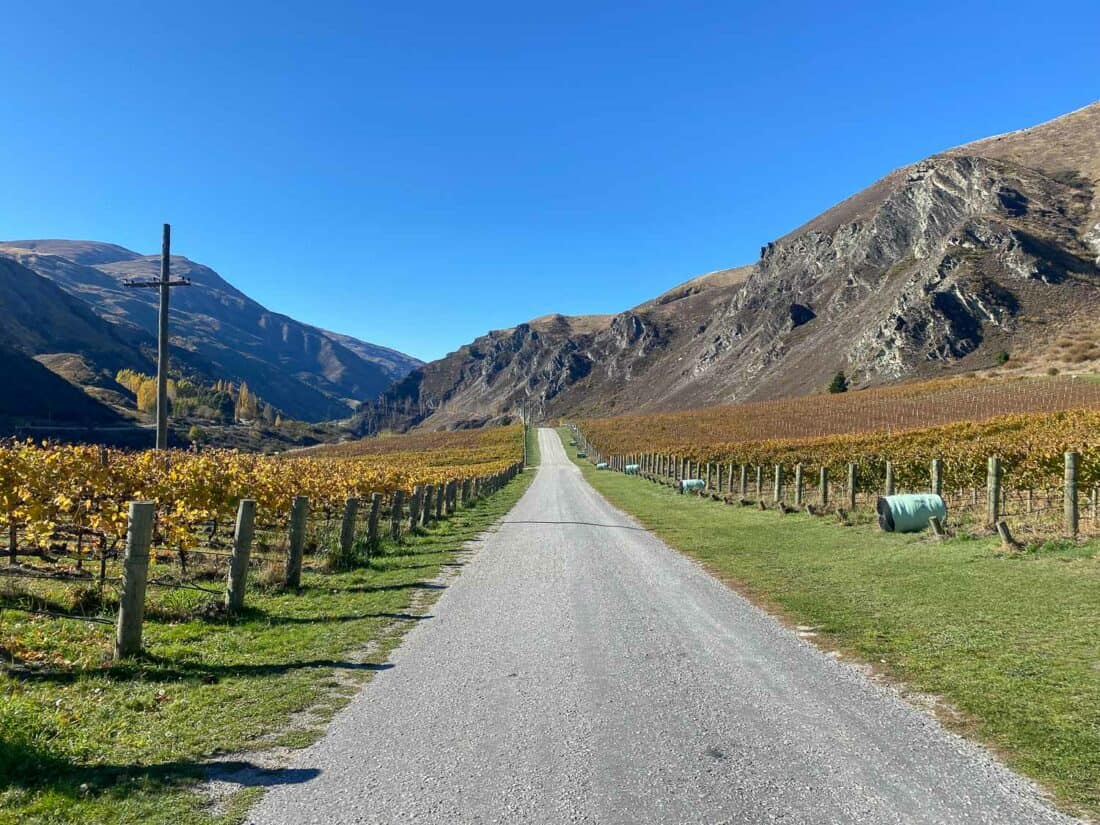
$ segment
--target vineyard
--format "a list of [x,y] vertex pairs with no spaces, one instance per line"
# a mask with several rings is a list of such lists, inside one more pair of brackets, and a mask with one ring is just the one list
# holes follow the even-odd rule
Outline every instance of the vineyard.
[[[7,539],[8,564],[0,569],[0,625],[6,611],[111,625],[119,602],[131,501],[152,501],[152,528],[149,540],[148,609],[159,615],[191,615],[196,610],[218,608],[233,557],[240,552],[241,500],[248,500],[250,546],[243,560],[263,579],[282,582],[292,544],[307,568],[338,569],[365,560],[384,536],[393,539],[452,512],[514,470],[523,457],[522,428],[508,427],[473,432],[389,437],[272,457],[226,450],[125,452],[85,446],[52,446],[25,442],[0,445],[0,521]],[[7,653],[27,659],[35,634],[23,623],[19,633],[0,640]],[[102,632],[87,649],[60,652],[70,660],[97,656],[108,642]]]
[[965,377],[905,383],[889,387],[648,415],[627,415],[585,423],[586,430],[600,429],[599,442],[612,452],[638,451],[645,444],[657,450],[782,439],[809,439],[826,436],[872,432],[892,432],[964,422],[979,422],[1000,416],[1100,408],[1100,379],[1059,377],[996,379]]
[[[955,515],[991,513],[1014,522],[1012,526],[1042,534],[1058,530],[1063,510],[1067,451],[1076,453],[1073,496],[1081,499],[1082,529],[1100,531],[1100,382],[1029,380],[981,383],[965,394],[966,382],[956,380],[905,386],[889,390],[710,409],[649,417],[635,416],[581,422],[580,430],[593,450],[601,456],[667,455],[675,473],[704,477],[707,489],[790,502],[830,501],[829,491],[816,489],[825,477],[844,495],[851,504],[870,505],[881,493],[939,490]],[[990,458],[997,459],[997,506],[989,509]],[[913,421],[934,421],[960,415],[966,410],[972,420],[913,427]],[[1002,413],[1030,406],[1046,411]],[[781,438],[776,433],[798,433]]]

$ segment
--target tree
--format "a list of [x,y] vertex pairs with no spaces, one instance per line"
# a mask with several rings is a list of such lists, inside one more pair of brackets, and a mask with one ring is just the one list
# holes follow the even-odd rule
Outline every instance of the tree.
[[237,419],[242,421],[247,420],[256,420],[258,409],[258,400],[249,390],[246,383],[242,383],[238,394],[235,414]]
[[137,403],[138,410],[144,412],[155,412],[157,403],[157,384],[155,379],[149,379],[142,382],[139,386],[136,393]]
[[848,389],[849,383],[844,371],[838,371],[834,376],[828,387],[828,392],[833,394],[846,392]]

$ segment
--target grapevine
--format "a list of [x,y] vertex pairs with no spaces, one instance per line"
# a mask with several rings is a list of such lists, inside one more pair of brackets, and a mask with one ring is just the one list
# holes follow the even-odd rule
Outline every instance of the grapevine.
[[231,518],[241,498],[255,498],[258,512],[273,521],[289,511],[294,496],[307,495],[314,510],[333,513],[350,497],[368,498],[374,492],[387,494],[399,489],[408,492],[416,485],[499,473],[522,457],[521,427],[506,427],[465,433],[438,433],[373,439],[309,451],[272,456],[228,450],[110,452],[102,462],[99,447],[18,442],[0,445],[0,527],[19,529],[23,545],[44,549],[64,531],[86,531],[116,542],[125,536],[128,502],[138,500],[156,501],[158,530],[163,544],[186,549],[199,543],[195,525]]

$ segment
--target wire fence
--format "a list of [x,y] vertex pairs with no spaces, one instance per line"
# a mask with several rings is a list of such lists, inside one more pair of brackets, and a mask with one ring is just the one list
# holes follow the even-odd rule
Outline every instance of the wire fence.
[[[243,610],[246,581],[259,579],[261,585],[298,588],[303,568],[321,572],[346,569],[368,562],[385,541],[401,543],[409,536],[496,492],[524,468],[521,461],[499,473],[372,495],[368,500],[348,499],[342,510],[324,507],[310,514],[307,498],[300,496],[284,519],[268,513],[262,522],[255,519],[255,502],[242,501],[236,519],[201,520],[189,525],[188,541],[172,544],[158,528],[154,505],[131,505],[127,540],[123,542],[74,524],[57,524],[49,541],[35,546],[17,525],[8,531],[7,565],[0,565],[0,623],[8,612],[117,627],[120,641],[126,624],[137,624],[137,647],[116,644],[116,656],[129,655],[140,650],[140,627],[146,610],[164,618],[187,618],[197,610],[225,615]],[[144,530],[134,521],[135,506],[148,506],[149,522]],[[127,596],[139,583],[141,594],[140,605],[132,605],[127,616]]]
[[1064,477],[1051,480],[1045,487],[1016,485],[1011,474],[1004,473],[999,458],[990,455],[985,487],[944,488],[943,481],[950,467],[941,459],[922,462],[929,470],[926,484],[897,484],[892,463],[885,460],[868,472],[866,461],[847,464],[845,473],[839,480],[825,467],[818,467],[812,476],[801,466],[701,462],[681,455],[648,452],[606,456],[574,425],[572,443],[597,467],[636,475],[679,488],[682,492],[768,507],[802,509],[815,514],[826,511],[877,511],[881,497],[907,493],[933,493],[941,497],[948,513],[948,524],[958,530],[980,535],[998,531],[1007,543],[1020,536],[1032,540],[1100,537],[1100,484],[1082,484],[1079,469],[1086,460],[1095,465],[1095,458],[1070,451],[1063,454]]

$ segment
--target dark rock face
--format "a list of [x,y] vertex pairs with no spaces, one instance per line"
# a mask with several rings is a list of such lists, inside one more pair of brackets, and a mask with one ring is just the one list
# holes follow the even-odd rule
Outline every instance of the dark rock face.
[[790,319],[792,328],[801,326],[808,323],[817,316],[809,307],[799,304],[792,304],[790,308]]

